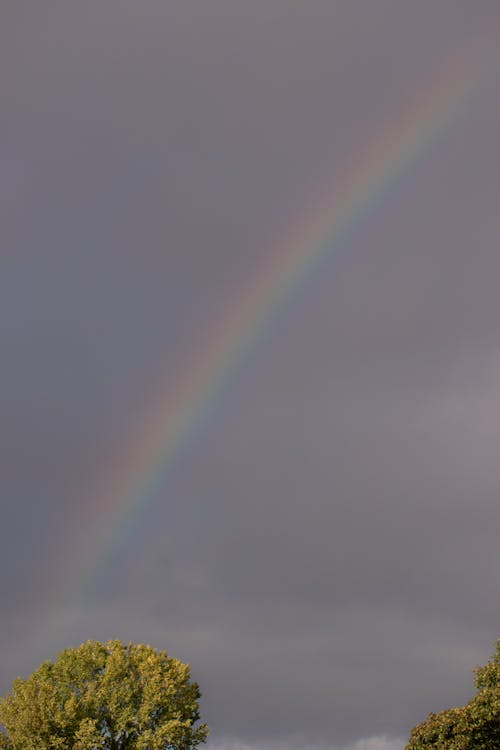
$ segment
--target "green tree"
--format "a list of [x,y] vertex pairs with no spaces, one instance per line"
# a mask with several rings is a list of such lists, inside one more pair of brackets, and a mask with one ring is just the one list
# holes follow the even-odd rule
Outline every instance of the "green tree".
[[90,641],[77,648],[63,651],[55,662],[46,661],[27,679],[17,679],[8,695],[0,701],[0,723],[5,728],[0,734],[0,749],[12,750],[190,750],[207,739],[208,727],[199,723],[199,687],[191,678],[189,666],[147,645],[124,644],[116,640],[104,643]]
[[500,746],[500,640],[497,640],[495,654],[486,665],[475,670],[475,685],[478,692],[464,707],[447,709],[439,714],[431,713],[426,721],[413,728],[406,750],[497,750]]

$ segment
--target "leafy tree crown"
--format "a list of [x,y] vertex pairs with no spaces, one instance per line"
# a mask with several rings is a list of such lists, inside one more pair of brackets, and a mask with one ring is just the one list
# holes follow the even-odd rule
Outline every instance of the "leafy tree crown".
[[5,730],[0,733],[0,749],[5,750],[191,750],[207,739],[208,725],[199,723],[199,686],[191,680],[190,666],[148,645],[124,644],[116,639],[105,643],[89,641],[76,648],[64,650],[54,662],[46,661],[27,679],[15,679],[11,692],[0,701],[0,722]]
[[475,670],[475,685],[478,692],[465,706],[446,710],[437,714],[431,712],[426,721],[413,728],[406,750],[491,750],[500,748],[500,640],[497,640],[495,653],[487,664]]

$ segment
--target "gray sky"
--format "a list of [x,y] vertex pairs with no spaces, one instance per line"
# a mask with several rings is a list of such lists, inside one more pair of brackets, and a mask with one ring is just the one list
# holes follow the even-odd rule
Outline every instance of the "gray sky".
[[[477,49],[500,48],[500,10],[497,0],[256,0],[88,0],[84,2],[5,0],[0,10],[1,163],[0,192],[1,501],[2,505],[0,690],[60,650],[88,638],[147,641],[190,663],[204,694],[202,707],[214,749],[401,750],[412,726],[433,711],[466,701],[472,692],[471,668],[487,659],[498,633],[499,436],[500,196],[500,102],[498,76],[354,237],[339,262],[311,281],[270,324],[266,335],[225,390],[214,414],[158,488],[156,501],[112,554],[89,591],[66,607],[53,599],[54,581],[71,569],[71,542],[87,514],[91,483],[101,476],[139,422],[155,388],[187,373],[211,321],[231,314],[236,299],[288,229],[330,184],[342,191],[342,178],[361,153],[433,84],[443,67]],[[90,523],[80,534],[88,551],[97,528]]]

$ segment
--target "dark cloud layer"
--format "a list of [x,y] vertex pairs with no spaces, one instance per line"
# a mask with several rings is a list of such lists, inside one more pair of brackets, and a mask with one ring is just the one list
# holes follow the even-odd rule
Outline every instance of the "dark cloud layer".
[[[73,534],[87,486],[135,423],[159,379],[167,386],[186,367],[195,343],[264,263],[277,236],[358,158],[371,141],[431,82],[443,64],[479,47],[500,48],[500,19],[497,0],[401,2],[397,0],[228,2],[32,2],[15,0],[0,10],[0,84],[2,95],[0,202],[1,277],[0,281],[2,569],[1,687],[66,645],[90,637],[147,640],[190,662],[201,684],[214,747],[223,750],[293,746],[363,750],[395,750],[425,713],[468,699],[472,667],[486,659],[498,634],[498,479],[500,259],[498,251],[500,174],[498,92],[494,84],[369,226],[360,231],[342,263],[333,265],[290,305],[229,388],[209,426],[180,461],[174,482],[165,482],[154,506],[122,549],[116,550],[95,589],[70,612],[59,612],[47,597],[67,536]],[[50,609],[69,626],[51,631],[46,625]]]

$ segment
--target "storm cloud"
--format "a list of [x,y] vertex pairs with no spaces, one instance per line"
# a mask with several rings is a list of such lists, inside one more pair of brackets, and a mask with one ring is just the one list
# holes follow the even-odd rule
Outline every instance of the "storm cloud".
[[[499,424],[500,214],[500,96],[500,14],[497,0],[361,0],[257,1],[115,0],[78,2],[11,0],[0,11],[0,84],[2,95],[0,199],[1,493],[1,690],[59,650],[89,638],[146,641],[190,662],[203,693],[202,714],[212,727],[211,750],[254,750],[305,747],[318,750],[401,750],[412,726],[428,713],[469,699],[472,668],[487,659],[498,633]],[[349,247],[280,311],[226,388],[211,418],[176,462],[175,477],[164,476],[155,501],[104,565],[94,587],[66,605],[53,600],[53,581],[71,567],[71,540],[83,518],[97,518],[81,534],[97,533],[98,509],[90,504],[92,483],[112,466],[157,391],[188,374],[194,354],[210,344],[211,323],[231,316],[235,302],[295,220],[343,178],[383,131],[432,86],[445,65],[488,47],[493,57],[491,81],[381,207],[349,240]]]

